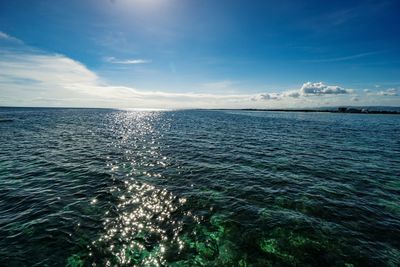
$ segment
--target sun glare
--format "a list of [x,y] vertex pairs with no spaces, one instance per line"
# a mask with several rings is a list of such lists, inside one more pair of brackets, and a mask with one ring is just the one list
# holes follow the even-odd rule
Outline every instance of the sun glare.
[[164,0],[115,0],[116,3],[123,7],[128,8],[126,7],[145,9],[153,9],[158,8],[164,5],[168,2]]

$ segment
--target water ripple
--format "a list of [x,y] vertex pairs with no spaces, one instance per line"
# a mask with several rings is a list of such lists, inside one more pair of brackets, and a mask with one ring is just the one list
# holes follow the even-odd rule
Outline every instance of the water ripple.
[[164,111],[138,110],[134,111],[79,109],[23,109],[1,108],[0,113],[15,120],[0,125],[0,266],[348,266],[400,266],[400,185],[398,174],[400,170],[399,116],[315,113],[311,114],[270,112]]

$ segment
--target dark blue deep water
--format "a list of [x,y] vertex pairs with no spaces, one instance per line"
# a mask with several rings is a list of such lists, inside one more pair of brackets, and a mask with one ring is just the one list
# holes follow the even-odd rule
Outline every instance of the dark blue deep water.
[[14,120],[0,122],[0,266],[346,266],[400,266],[400,116],[388,115],[218,111],[131,111],[88,109],[50,109],[0,108],[0,117]]

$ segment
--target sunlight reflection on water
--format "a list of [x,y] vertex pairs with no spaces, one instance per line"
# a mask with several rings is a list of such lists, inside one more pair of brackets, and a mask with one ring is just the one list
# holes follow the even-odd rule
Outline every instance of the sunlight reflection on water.
[[[144,182],[139,182],[134,178],[139,175],[162,179],[161,173],[156,172],[142,171],[143,167],[152,167],[165,168],[167,158],[160,153],[158,141],[160,133],[155,130],[153,126],[156,121],[160,120],[161,112],[120,112],[115,117],[114,130],[119,138],[112,145],[122,149],[125,153],[123,161],[110,161],[108,165],[112,174],[112,178],[124,182],[111,188],[110,193],[118,197],[118,203],[113,211],[105,211],[107,218],[104,222],[104,232],[99,239],[92,243],[92,249],[101,248],[109,258],[105,263],[108,267],[114,264],[138,264],[156,266],[165,265],[167,249],[173,248],[175,254],[183,249],[185,243],[179,238],[182,230],[182,217],[178,220],[173,218],[173,213],[186,202],[186,198],[178,198],[166,190]],[[199,222],[199,220],[190,214],[182,214],[186,216],[191,216],[193,220]],[[95,201],[90,204],[96,205]]]
[[2,112],[17,118],[13,123],[0,125],[0,173],[1,179],[0,266],[298,266],[399,266],[399,231],[400,219],[398,206],[400,185],[398,181],[400,149],[398,139],[400,117],[392,116],[260,112],[182,111],[141,111],[62,109],[21,109],[7,108]]

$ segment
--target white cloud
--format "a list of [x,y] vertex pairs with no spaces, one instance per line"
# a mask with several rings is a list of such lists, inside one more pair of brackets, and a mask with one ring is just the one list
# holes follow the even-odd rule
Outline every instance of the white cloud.
[[0,60],[0,68],[3,76],[16,77],[43,82],[54,85],[67,84],[88,84],[95,83],[98,79],[96,75],[85,67],[85,66],[78,62],[59,54],[44,54],[22,53],[5,53]]
[[[275,108],[298,107],[316,107],[326,104],[327,95],[331,104],[342,104],[351,103],[350,98],[338,97],[347,94],[352,91],[338,86],[326,85],[322,82],[316,83],[306,82],[300,89],[281,92],[274,92],[255,94],[236,94],[222,89],[216,93],[204,93],[188,92],[180,93],[164,92],[160,90],[142,90],[132,87],[115,85],[105,81],[94,72],[81,63],[63,55],[46,53],[27,46],[17,39],[0,31],[0,40],[19,42],[18,49],[8,48],[4,45],[0,54],[0,105],[23,106],[54,106],[87,107],[144,108]],[[228,89],[234,82],[227,80],[205,84],[206,87]],[[378,95],[397,95],[397,90],[393,88],[385,91],[381,91]],[[378,104],[393,103],[397,100],[393,98],[378,98],[383,100]],[[113,58],[108,60],[121,64],[139,64],[138,62],[120,63],[124,61]],[[369,97],[362,97],[363,102]],[[376,100],[370,97],[371,102]],[[14,48],[16,43],[12,43]]]
[[383,90],[376,92],[371,92],[370,90],[366,91],[364,90],[367,94],[369,96],[398,96],[398,89],[394,88],[388,88],[390,89]]
[[110,63],[117,64],[123,64],[127,65],[136,64],[145,64],[153,62],[151,60],[139,59],[128,59],[120,60],[122,59],[117,59],[114,57],[108,57],[104,59],[106,60],[105,61]]
[[331,94],[335,95],[340,94],[345,94],[350,93],[350,91],[341,87],[337,86],[334,86],[326,85],[322,82],[313,83],[309,82],[308,82],[304,84],[303,85],[300,90],[300,93],[305,96],[312,95],[324,95]]
[[397,96],[398,94],[397,89],[394,88],[390,88],[384,91],[380,91],[376,94],[379,96]]
[[349,60],[361,58],[376,54],[383,52],[381,51],[374,51],[370,52],[362,53],[357,54],[340,57],[332,58],[319,59],[307,60],[303,60],[303,62],[314,62],[316,63],[331,62],[345,61]]
[[[17,50],[4,51],[0,56],[0,105],[29,106],[77,106],[82,107],[153,108],[274,108],[297,107],[311,107],[324,105],[326,99],[322,95],[335,95],[337,88],[318,83],[318,93],[311,94],[303,89],[313,83],[307,83],[297,90],[256,94],[228,94],[223,92],[218,94],[189,92],[179,93],[165,92],[158,90],[146,91],[131,87],[114,85],[103,80],[95,73],[79,62],[59,54],[48,54],[31,49],[25,51]],[[229,83],[221,83],[214,86],[228,86]],[[330,97],[330,104],[338,100]],[[394,90],[388,90],[387,93],[394,94]]]
[[352,92],[352,90],[347,89],[337,86],[326,85],[322,82],[310,83],[312,82],[308,82],[303,84],[301,88],[297,90],[286,91],[282,93],[264,93],[252,98],[253,101],[262,100],[280,100],[286,98],[294,98],[296,99],[302,97],[317,96],[330,95],[334,95],[347,94]]
[[11,37],[9,35],[1,31],[0,32],[0,39],[8,39]]
[[281,98],[281,95],[278,93],[263,93],[252,97],[251,99],[252,101],[267,100],[277,100]]
[[22,41],[16,38],[5,33],[1,31],[0,32],[0,40],[3,40],[11,42],[22,43]]
[[283,97],[288,97],[297,98],[301,96],[301,95],[299,91],[287,91],[283,93],[282,94]]
[[247,103],[251,103],[250,99],[251,95],[245,94],[214,94],[188,93],[173,93],[158,91],[143,91],[132,87],[112,85],[104,81],[96,74],[80,63],[63,55],[39,53],[29,49],[25,51],[4,51],[0,56],[0,105],[35,106],[80,106],[103,107],[147,107],[170,108],[217,107],[226,107],[234,105],[243,107],[247,107]]

